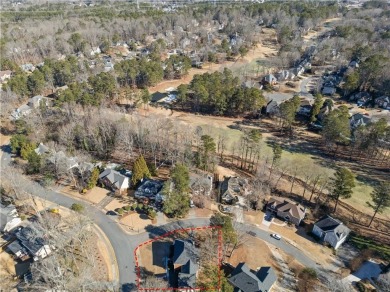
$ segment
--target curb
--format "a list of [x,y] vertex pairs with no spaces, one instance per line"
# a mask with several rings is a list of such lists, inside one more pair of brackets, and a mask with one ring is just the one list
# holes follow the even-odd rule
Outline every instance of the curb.
[[98,236],[102,238],[105,243],[106,247],[108,248],[111,260],[111,264],[112,268],[113,280],[111,281],[117,281],[119,284],[119,269],[116,258],[114,250],[108,238],[105,234],[101,229],[101,228],[94,223],[93,228],[98,232]]

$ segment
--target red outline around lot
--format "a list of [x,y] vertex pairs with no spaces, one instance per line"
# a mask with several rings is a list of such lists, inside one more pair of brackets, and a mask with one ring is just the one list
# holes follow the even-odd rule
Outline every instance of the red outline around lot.
[[[221,280],[222,248],[222,232],[220,226],[205,226],[203,227],[185,228],[173,230],[155,238],[142,243],[137,246],[134,251],[134,255],[136,267],[137,285],[138,291],[142,291],[146,290],[151,291],[155,290],[156,291],[163,291],[161,290],[172,291],[177,290],[182,291],[189,290],[194,291],[192,290],[200,291],[220,291],[221,287]],[[139,263],[138,260],[137,252],[140,247],[144,245],[150,244],[155,241],[159,240],[170,235],[174,233],[195,230],[203,230],[206,229],[218,229],[218,266],[219,270],[218,275],[218,287],[215,289],[209,290],[211,289],[195,288],[187,288],[189,289],[182,288],[178,289],[172,288],[141,288],[140,285],[141,280]]]

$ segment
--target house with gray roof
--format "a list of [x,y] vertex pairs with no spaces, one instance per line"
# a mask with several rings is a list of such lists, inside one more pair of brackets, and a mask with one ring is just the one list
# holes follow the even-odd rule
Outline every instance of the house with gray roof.
[[194,195],[201,195],[210,196],[211,194],[212,189],[213,185],[213,178],[210,174],[206,173],[190,173],[190,185],[191,193]]
[[103,184],[108,188],[120,194],[126,193],[127,191],[130,186],[130,178],[127,176],[113,169],[107,168],[99,175],[99,181]]
[[44,105],[48,106],[49,102],[48,98],[40,95],[37,95],[29,99],[27,105],[31,107],[32,108],[37,108],[42,104],[46,104]]
[[355,129],[360,126],[365,126],[371,123],[371,118],[360,113],[355,113],[357,114],[352,115],[350,119],[350,127],[353,129]]
[[279,197],[271,197],[266,206],[266,210],[277,215],[278,217],[293,223],[298,226],[305,216],[306,210],[303,206],[288,199],[283,198]]
[[237,177],[225,177],[224,181],[221,184],[220,188],[221,202],[225,203],[226,204],[233,204],[238,201],[238,196],[245,196],[249,194],[248,187],[248,181],[244,179]]
[[351,230],[345,226],[341,221],[335,219],[328,215],[326,215],[316,222],[313,227],[312,233],[323,241],[328,243],[335,249],[339,248],[341,245],[347,238]]
[[228,281],[231,285],[235,287],[234,292],[268,292],[276,281],[277,277],[272,267],[262,267],[256,271],[252,270],[244,263],[239,263],[233,271],[228,279]]
[[39,143],[38,147],[35,150],[34,148],[35,153],[37,153],[39,155],[49,154],[50,152],[50,148],[43,144],[44,143]]
[[18,213],[14,205],[11,204],[7,206],[5,206],[2,204],[0,204],[0,231],[3,232],[8,232],[19,225],[22,221],[18,214]]
[[19,258],[23,260],[32,257],[34,261],[38,260],[47,256],[51,253],[51,249],[46,240],[42,230],[40,230],[31,226],[27,226],[18,229],[15,233],[16,240],[6,247]]
[[136,190],[133,196],[137,199],[144,199],[155,200],[160,202],[163,200],[163,196],[161,193],[162,187],[163,189],[163,184],[161,181],[150,179],[144,178],[141,182],[141,183]]
[[189,241],[179,240],[175,240],[173,244],[173,254],[172,258],[171,258],[175,273],[175,276],[177,273],[177,287],[173,288],[196,288],[196,279],[198,271],[198,267],[199,255],[198,251],[193,242]]

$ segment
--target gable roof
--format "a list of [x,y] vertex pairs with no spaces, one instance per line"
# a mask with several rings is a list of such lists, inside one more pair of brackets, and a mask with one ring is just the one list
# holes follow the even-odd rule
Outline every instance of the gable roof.
[[235,198],[236,196],[241,195],[245,195],[245,186],[247,183],[245,180],[237,177],[225,177],[224,181],[221,184],[221,195],[223,199],[227,200],[231,200]]
[[172,260],[174,265],[181,265],[179,274],[178,275],[178,287],[195,287],[196,275],[198,268],[197,264],[199,256],[198,251],[194,245],[194,244],[188,241],[180,240],[175,240],[173,246],[173,255]]
[[15,235],[19,242],[21,246],[28,250],[31,254],[35,256],[40,249],[46,244],[46,242],[42,233],[36,229],[29,226],[22,228],[15,233]]
[[158,193],[160,192],[163,187],[163,183],[157,180],[147,179],[143,179],[141,183],[137,189],[134,193],[135,197],[147,198],[155,198]]
[[244,263],[239,263],[233,271],[231,275],[228,280],[232,285],[239,289],[243,292],[264,292],[269,290],[277,279],[274,270],[270,267],[263,267],[257,272],[253,271]]
[[349,234],[350,230],[349,228],[345,226],[342,222],[328,215],[326,215],[316,222],[313,224],[325,232],[334,232],[338,239],[339,238],[343,236],[341,235],[345,235]]
[[99,179],[106,179],[114,186],[118,189],[128,188],[129,186],[129,178],[115,170],[111,169],[107,168],[109,169],[105,169],[99,176]]
[[271,197],[271,198],[268,202],[267,206],[270,206],[271,208],[284,213],[288,213],[291,217],[298,218],[302,220],[304,218],[305,214],[305,209],[303,206],[288,199],[283,198]]

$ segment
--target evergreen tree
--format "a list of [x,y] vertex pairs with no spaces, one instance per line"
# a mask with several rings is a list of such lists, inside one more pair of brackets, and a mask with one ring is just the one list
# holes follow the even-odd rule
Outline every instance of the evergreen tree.
[[100,172],[98,168],[96,166],[92,171],[87,184],[87,189],[91,189],[96,186],[98,181]]
[[185,165],[181,164],[176,164],[172,171],[171,177],[174,184],[174,188],[180,193],[183,193],[188,192],[190,183],[189,172],[188,168]]
[[316,94],[315,97],[313,106],[311,110],[310,117],[310,122],[315,122],[317,119],[317,115],[319,114],[322,107],[324,103],[324,100],[321,94]]
[[381,213],[386,209],[384,208],[390,207],[390,183],[388,182],[382,182],[374,188],[374,190],[371,194],[371,196],[373,203],[367,202],[367,205],[373,209],[374,213],[372,217],[368,226],[369,228],[372,223],[377,213]]
[[340,198],[350,198],[353,192],[352,190],[355,186],[354,176],[353,174],[349,169],[345,168],[339,168],[336,172],[334,177],[332,180],[332,192],[331,196],[335,201],[335,206],[333,212],[335,212]]
[[134,186],[140,181],[144,178],[149,178],[151,175],[148,168],[145,160],[142,154],[136,160],[133,167],[132,178],[131,178],[133,186]]
[[35,151],[31,151],[28,155],[27,158],[28,162],[26,170],[27,174],[35,174],[40,172],[41,166],[41,158]]
[[211,168],[209,164],[211,160],[212,156],[216,151],[216,144],[211,136],[207,135],[202,135],[201,137],[201,141],[202,143],[198,153],[197,160],[198,167],[204,169],[202,170],[207,170]]

